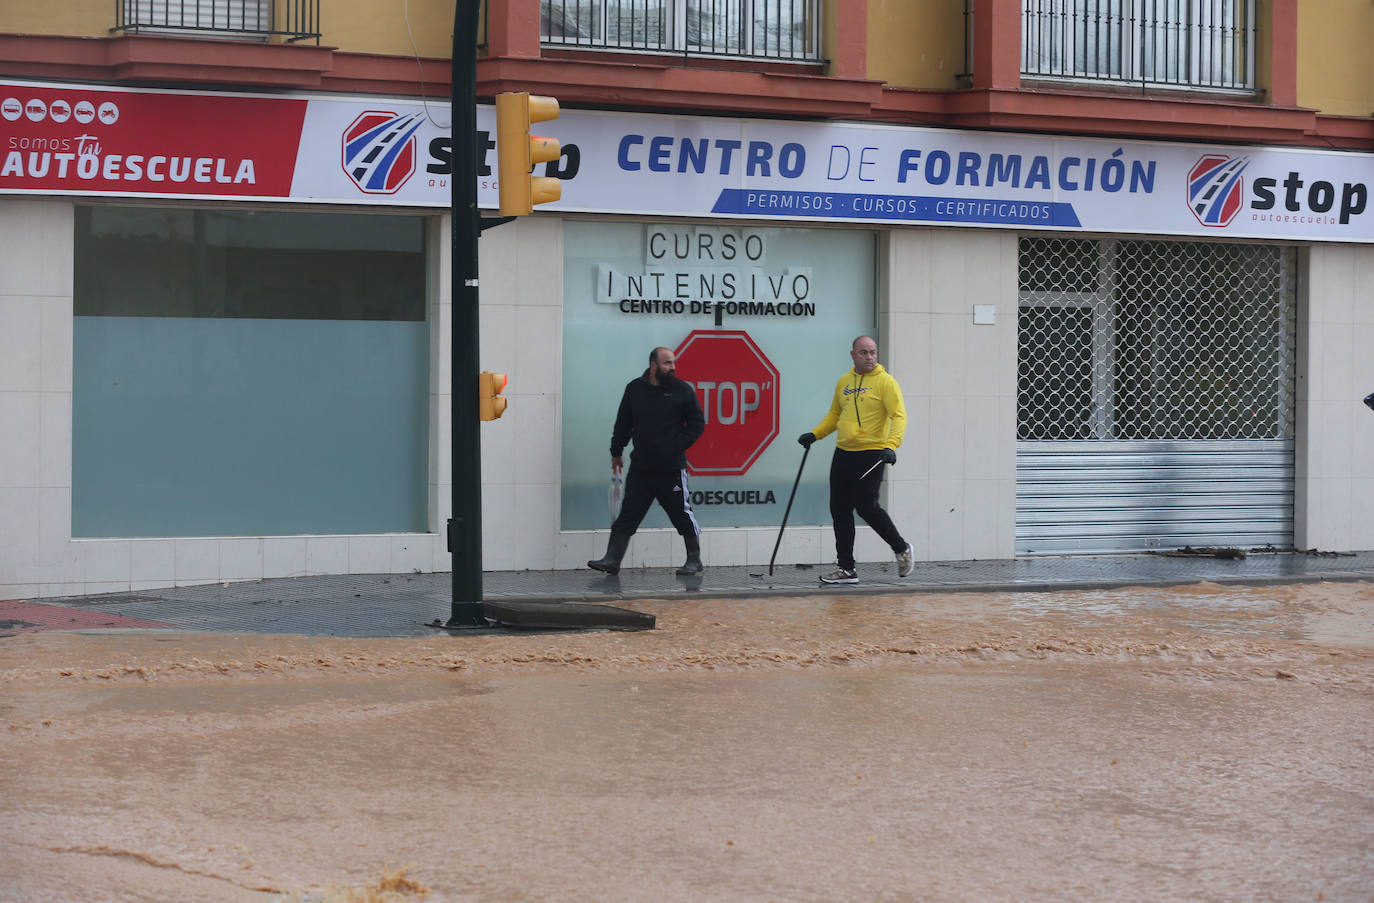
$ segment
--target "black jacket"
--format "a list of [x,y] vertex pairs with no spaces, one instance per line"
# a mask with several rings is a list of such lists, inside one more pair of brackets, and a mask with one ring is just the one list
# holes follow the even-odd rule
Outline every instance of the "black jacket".
[[618,411],[613,431],[610,450],[613,457],[620,457],[626,445],[633,441],[632,464],[657,469],[683,469],[686,465],[685,451],[704,433],[705,419],[694,389],[684,381],[676,380],[670,385],[652,385],[646,372],[626,385]]

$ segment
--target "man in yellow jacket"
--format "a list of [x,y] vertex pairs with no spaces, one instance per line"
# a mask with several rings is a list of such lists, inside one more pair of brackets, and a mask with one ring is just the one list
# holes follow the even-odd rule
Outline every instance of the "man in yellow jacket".
[[830,503],[837,553],[837,568],[819,577],[826,584],[854,584],[859,582],[854,555],[856,511],[892,549],[897,559],[899,576],[908,577],[913,567],[913,552],[878,501],[886,465],[896,464],[895,449],[901,445],[906,425],[905,409],[899,382],[879,364],[875,339],[860,335],[851,346],[852,369],[839,379],[828,415],[811,431],[801,435],[797,441],[806,448],[818,439],[838,430],[837,442],[830,469]]

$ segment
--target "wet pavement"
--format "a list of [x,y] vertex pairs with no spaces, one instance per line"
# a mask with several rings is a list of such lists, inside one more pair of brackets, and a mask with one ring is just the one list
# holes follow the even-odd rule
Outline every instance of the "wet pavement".
[[[1240,558],[1178,553],[1112,556],[1062,556],[980,561],[918,562],[908,578],[898,578],[894,562],[861,563],[861,584],[838,587],[819,584],[820,567],[804,565],[767,566],[709,567],[700,577],[677,577],[672,568],[626,569],[613,578],[588,570],[487,572],[483,577],[483,598],[489,602],[584,603],[611,604],[641,600],[826,595],[850,596],[963,592],[1034,592],[1139,586],[1162,587],[1204,583],[1239,586],[1332,581],[1374,581],[1374,551],[1342,553],[1250,551]],[[452,579],[449,573],[402,575],[330,575],[262,580],[76,597],[0,601],[0,636],[39,630],[81,630],[155,628],[220,632],[352,637],[430,636],[451,613]]]

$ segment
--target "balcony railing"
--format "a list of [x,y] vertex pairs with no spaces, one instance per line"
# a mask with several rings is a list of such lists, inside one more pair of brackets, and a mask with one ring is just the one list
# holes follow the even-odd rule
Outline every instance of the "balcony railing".
[[1022,27],[1022,77],[1042,77],[1217,89],[1253,89],[1256,27],[1255,0],[1023,0]]
[[115,0],[115,32],[129,34],[164,34],[268,40],[276,37],[288,42],[320,39],[319,0]]
[[545,45],[581,47],[624,51],[752,58],[796,62],[814,62],[820,59],[821,0],[541,0],[541,38]]

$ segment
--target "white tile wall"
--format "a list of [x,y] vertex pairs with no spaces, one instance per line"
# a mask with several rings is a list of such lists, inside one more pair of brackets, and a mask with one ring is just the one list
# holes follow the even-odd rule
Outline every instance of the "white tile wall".
[[[826,542],[833,534],[814,527],[790,528],[781,531],[781,544],[775,531],[772,537],[772,542],[769,546],[769,556],[771,556],[773,547],[777,547],[775,567],[780,567],[786,564],[822,564],[833,558],[833,543]],[[766,564],[767,555],[758,564]],[[764,531],[764,539],[768,539],[768,531]]]
[[931,479],[960,479],[965,477],[967,460],[965,432],[966,428],[966,398],[941,395],[930,399],[930,466]]
[[71,297],[44,297],[41,310],[40,363],[40,389],[46,392],[70,393],[72,389],[73,331],[73,307]]
[[932,560],[930,547],[929,492],[930,483],[928,477],[899,484],[894,481],[889,488],[889,502],[886,507],[896,526],[906,540],[913,546],[915,558],[919,560]]
[[39,485],[46,488],[64,488],[70,486],[72,454],[72,405],[70,392],[40,392],[41,400],[39,445],[40,449],[40,462]]
[[[931,395],[936,398],[961,399],[966,396],[968,386],[966,374],[966,331],[973,329],[965,312],[954,314],[944,314],[929,316],[924,325],[930,336],[930,356],[929,360]],[[888,339],[889,344],[902,342],[901,336]]]
[[512,427],[514,443],[510,456],[514,466],[513,481],[519,483],[536,483],[558,485],[561,447],[558,412],[558,396],[552,393],[520,395],[518,400],[522,410]]
[[558,521],[559,498],[560,493],[558,484],[550,482],[524,482],[513,485],[513,504],[521,524],[517,531],[512,550],[519,563],[516,567],[542,570],[554,568],[556,556],[554,528]]
[[737,566],[744,565],[749,562],[748,549],[749,530],[742,528],[726,528],[705,531],[701,539],[703,560],[707,565],[722,566]]
[[[882,306],[889,311],[884,356],[902,382],[911,424],[889,481],[889,510],[921,560],[1010,557],[1014,555],[1017,272],[1016,235],[992,230],[896,230],[888,236],[886,260],[892,287]],[[911,295],[901,284],[921,277],[912,272],[914,260],[927,269],[928,301]],[[973,305],[992,304],[997,310],[995,325],[973,325]]]
[[[70,375],[70,350],[56,347],[64,333],[56,315],[70,310],[72,276],[70,262],[72,210],[70,202],[26,197],[0,198],[0,599],[55,594],[87,579],[85,558],[70,547],[70,504],[69,445]],[[127,547],[122,567],[116,560],[117,580],[128,581]]]
[[87,543],[85,564],[87,581],[119,581],[126,584],[131,580],[132,566],[132,542],[125,540],[92,540]]
[[1367,450],[1374,445],[1374,413],[1363,407],[1362,398],[1374,390],[1374,356],[1366,352],[1374,337],[1374,298],[1367,289],[1374,281],[1374,246],[1318,244],[1306,250],[1307,279],[1299,282],[1305,290],[1299,304],[1299,354],[1297,438],[1298,477],[1295,483],[1295,546],[1330,551],[1366,550],[1374,547],[1374,526],[1361,513],[1370,510],[1374,464]]
[[349,537],[321,537],[313,536],[306,538],[306,575],[339,574],[349,573],[348,567],[349,557]]
[[571,569],[584,568],[586,561],[599,558],[604,554],[608,534],[586,531],[560,532],[555,538],[555,569]]
[[300,536],[285,536],[283,537],[264,537],[263,542],[263,577],[268,578],[305,576],[307,569],[307,538]]
[[485,570],[508,570],[522,567],[521,559],[517,553],[528,526],[521,516],[515,509],[515,484],[511,482],[495,482],[484,479],[482,486],[482,565]]
[[390,572],[395,573],[409,573],[426,572],[431,570],[434,556],[435,537],[430,534],[404,534],[390,536]]
[[625,567],[664,567],[674,562],[675,558],[685,553],[681,538],[673,529],[650,529],[639,531],[631,538],[626,556],[621,564]]
[[903,382],[904,399],[907,415],[907,426],[902,445],[897,451],[899,463],[888,471],[888,482],[924,481],[930,477],[931,430],[940,428],[931,419],[931,399],[929,395],[911,395]]
[[348,573],[359,574],[389,573],[391,563],[391,540],[389,536],[353,536],[348,538]]
[[35,391],[41,388],[42,326],[43,299],[35,296],[0,296],[0,322],[6,323],[6,329],[0,333],[0,392]]
[[[964,480],[932,478],[929,485],[928,519],[930,534],[929,560],[955,560],[965,558],[963,547],[965,514]],[[1012,557],[1007,554],[994,557]]]
[[131,580],[136,582],[173,581],[176,575],[175,562],[175,544],[164,540],[138,540],[131,542],[131,559],[130,574]]
[[[218,539],[208,538],[174,539],[174,558],[175,579],[180,583],[212,582],[220,579],[220,543]],[[90,569],[88,565],[88,579],[90,579]]]
[[263,539],[255,537],[248,538],[226,538],[219,540],[219,568],[216,577],[220,580],[249,580],[260,579],[263,575]]
[[[1351,504],[1353,512],[1367,512],[1374,511],[1374,478],[1366,477],[1359,477],[1352,480]],[[1352,517],[1352,539],[1351,544],[1354,550],[1367,550],[1374,549],[1374,517],[1363,515]]]
[[35,391],[0,391],[0,434],[0,486],[15,487],[36,487],[41,485],[41,440],[37,441],[42,435],[42,393]]
[[964,482],[963,523],[963,541],[964,557],[985,560],[1005,557],[999,549],[1000,481],[993,479],[969,479]]

